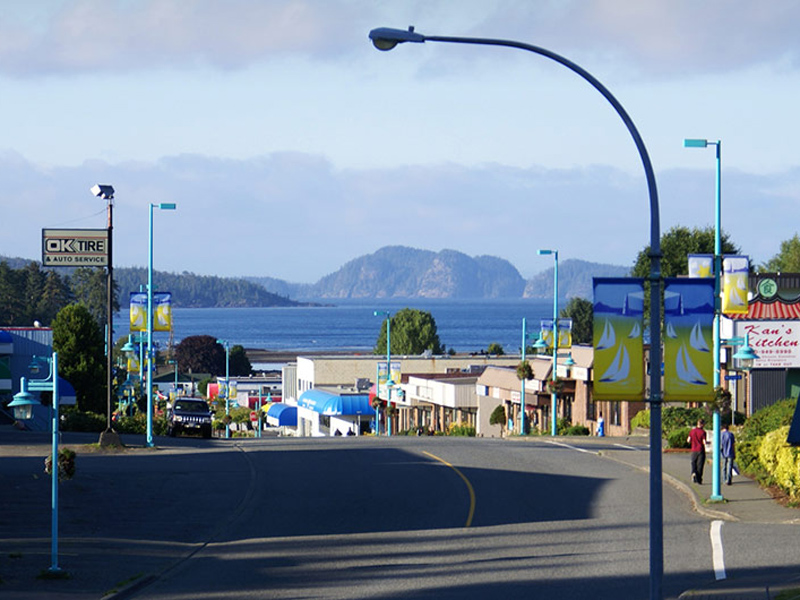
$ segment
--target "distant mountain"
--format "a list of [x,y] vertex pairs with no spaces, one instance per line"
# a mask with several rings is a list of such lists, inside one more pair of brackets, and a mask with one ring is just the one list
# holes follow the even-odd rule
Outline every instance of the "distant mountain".
[[[334,273],[327,275],[314,284],[294,284],[270,278],[247,278],[274,292],[294,298],[314,298],[325,299],[348,298],[553,298],[553,268],[547,270],[526,282],[512,264],[503,259],[490,256],[471,257],[453,250],[435,252],[400,246],[389,246],[350,261]],[[562,297],[575,297],[592,298],[592,277],[624,277],[630,273],[629,267],[599,264],[569,258],[559,264],[559,290]]]
[[315,298],[495,298],[520,297],[524,289],[525,281],[513,265],[503,259],[487,256],[471,257],[453,250],[435,252],[400,246],[388,246],[372,254],[357,258],[347,263],[337,271],[324,277],[305,291]]
[[[625,277],[630,275],[631,268],[627,267],[595,263],[574,259],[559,261],[559,296],[567,298],[579,297],[590,300],[593,296],[592,277]],[[524,292],[523,297],[547,299],[553,298],[554,268],[550,268],[527,281]]]

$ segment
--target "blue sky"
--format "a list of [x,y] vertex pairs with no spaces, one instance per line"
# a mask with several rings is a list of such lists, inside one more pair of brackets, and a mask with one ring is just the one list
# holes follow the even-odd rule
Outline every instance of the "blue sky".
[[295,282],[313,282],[356,257],[390,244],[504,257],[526,277],[552,266],[550,257],[536,255],[537,248],[557,248],[560,256],[628,266],[649,240],[649,210],[642,166],[631,138],[613,109],[589,84],[553,61],[519,50],[434,43],[402,45],[390,52],[377,52],[367,38],[370,28],[415,26],[422,34],[513,39],[548,48],[583,66],[613,92],[636,123],[650,154],[659,187],[662,228],[714,224],[714,149],[683,149],[684,137],[722,139],[723,228],[757,265],[779,253],[780,242],[795,236],[800,196],[800,120],[797,116],[800,3],[783,0],[759,3],[741,0],[631,2],[627,0],[386,0],[6,0],[0,6],[0,191],[3,213],[0,255],[40,259],[42,228],[104,228],[106,206],[87,191],[97,182],[115,186],[115,266],[144,266],[147,261],[148,202],[177,202],[178,210],[155,213],[155,269],[203,274],[272,276]]

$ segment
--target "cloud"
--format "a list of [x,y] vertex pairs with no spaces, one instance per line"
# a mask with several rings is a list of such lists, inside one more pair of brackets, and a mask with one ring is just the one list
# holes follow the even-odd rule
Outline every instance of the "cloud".
[[354,18],[362,7],[351,1],[329,2],[322,0],[271,0],[265,3],[246,0],[137,0],[129,2],[104,0],[69,0],[34,20],[14,20],[7,18],[0,21],[0,61],[3,70],[18,76],[63,72],[118,71],[148,68],[209,65],[224,69],[244,68],[252,63],[290,54],[328,59],[340,55],[346,45],[341,42],[354,36]]
[[[754,65],[784,61],[795,68],[800,44],[794,30],[800,18],[800,4],[789,0],[754,2],[747,0],[659,0],[639,3],[628,0],[566,0],[559,2],[531,2],[527,0],[501,0],[490,3],[473,0],[459,1],[457,13],[448,0],[394,2],[367,0],[127,0],[53,0],[32,8],[21,3],[0,17],[0,70],[18,76],[73,72],[123,72],[127,70],[208,66],[220,69],[243,69],[255,63],[291,56],[324,61],[350,61],[355,53],[363,53],[368,29],[382,25],[404,27],[411,21],[427,34],[497,37],[530,42],[593,65],[606,64],[650,78],[669,78],[694,73],[744,69]],[[480,61],[513,60],[508,55],[481,54]]]
[[[152,163],[120,163],[88,162],[78,167],[41,170],[15,155],[0,156],[0,185],[5,227],[0,243],[0,255],[40,259],[41,228],[105,228],[105,204],[87,191],[95,182],[110,183],[117,189],[114,211],[114,253],[116,266],[144,266],[147,259],[148,203],[175,202],[178,210],[154,213],[155,269],[177,272],[189,271],[201,274],[272,276],[297,282],[313,282],[356,257],[392,244],[435,250],[450,248],[472,255],[493,255],[508,259],[526,276],[548,267],[536,254],[536,248],[558,248],[562,257],[628,266],[649,242],[649,207],[644,179],[606,166],[557,170],[535,167],[525,169],[489,164],[476,167],[453,165],[337,170],[323,157],[296,153],[279,153],[247,160],[234,160],[192,155],[171,156]],[[735,171],[724,171],[723,228],[755,263],[762,263],[779,251],[780,242],[794,236],[798,228],[785,215],[794,213],[800,199],[800,168],[766,177]],[[676,225],[703,227],[713,226],[714,178],[705,170],[674,170],[658,173],[662,232]]]

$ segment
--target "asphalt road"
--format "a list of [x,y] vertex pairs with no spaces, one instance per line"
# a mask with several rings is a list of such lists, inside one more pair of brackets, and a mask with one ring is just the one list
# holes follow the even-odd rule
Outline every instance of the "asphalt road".
[[[98,591],[122,590],[121,596],[143,600],[270,598],[281,599],[514,598],[649,598],[649,475],[636,467],[647,454],[646,439],[626,441],[596,438],[533,438],[522,441],[429,437],[210,440],[158,438],[156,449],[143,449],[141,435],[124,439],[130,450],[120,454],[80,452],[77,478],[62,485],[60,512],[60,565],[72,574],[68,581],[40,581],[34,575],[48,563],[46,538],[49,528],[49,483],[39,473],[48,437],[27,433],[0,438],[0,496],[4,513],[0,521],[2,592],[10,600],[99,599]],[[664,484],[664,599],[677,598],[683,591],[712,584],[721,566],[729,579],[758,578],[780,581],[796,574],[800,545],[796,526],[775,522],[720,522],[694,512],[688,496]],[[96,434],[65,434],[64,444],[85,444],[96,441]],[[2,444],[15,443],[12,456]]]
[[[516,444],[495,440],[396,437],[388,439],[365,438],[249,440],[238,445],[239,458],[214,452],[209,471],[224,470],[227,462],[235,464],[236,484],[242,488],[241,499],[207,545],[134,596],[138,599],[229,598],[388,598],[647,598],[649,591],[648,477],[643,472],[600,456],[543,441]],[[707,582],[713,571],[707,520],[691,512],[685,498],[665,486],[665,597],[675,597],[685,589]]]

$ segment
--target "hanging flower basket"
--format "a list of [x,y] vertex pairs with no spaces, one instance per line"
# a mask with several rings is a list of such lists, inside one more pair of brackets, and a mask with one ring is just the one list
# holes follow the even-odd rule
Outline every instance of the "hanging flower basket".
[[388,404],[386,408],[386,414],[389,416],[394,416],[398,411],[397,407],[393,404]]
[[[58,451],[58,479],[61,481],[72,479],[75,473],[75,461],[76,453],[72,450],[65,448]],[[45,474],[52,475],[52,453],[44,460],[45,470]]]
[[547,385],[547,391],[552,394],[553,393],[557,394],[561,392],[564,386],[564,382],[560,378],[555,380],[548,380]]
[[377,410],[378,409],[382,408],[385,404],[384,400],[376,396],[371,402],[372,408]]

